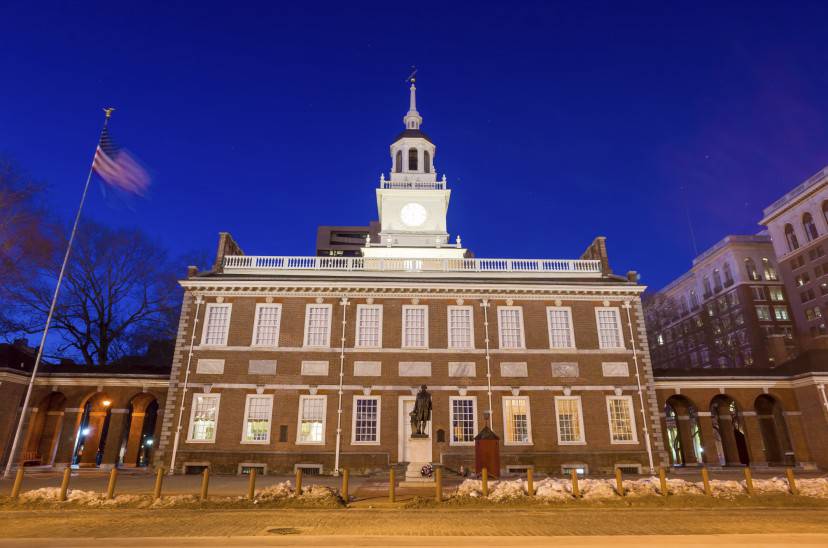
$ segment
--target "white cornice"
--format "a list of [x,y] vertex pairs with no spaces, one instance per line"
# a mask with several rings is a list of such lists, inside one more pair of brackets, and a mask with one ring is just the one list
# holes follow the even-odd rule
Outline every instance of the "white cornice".
[[[208,346],[200,345],[192,348],[198,352],[224,352],[287,353],[339,353],[344,350],[340,348],[296,347],[229,346]],[[537,354],[558,356],[578,354],[591,355],[621,355],[632,354],[632,349],[590,349],[567,348],[559,349],[541,348],[539,349],[490,349],[488,354],[513,356],[528,354]],[[425,348],[421,349],[403,348],[363,348],[345,348],[344,353],[349,354],[375,354],[379,353],[402,354],[471,354],[486,355],[486,349]]]
[[828,384],[828,373],[815,373],[792,377],[770,377],[764,378],[760,377],[748,378],[705,378],[701,377],[691,378],[660,378],[654,381],[654,387],[658,390],[666,390],[699,388],[703,389],[734,388],[796,388],[813,385]]

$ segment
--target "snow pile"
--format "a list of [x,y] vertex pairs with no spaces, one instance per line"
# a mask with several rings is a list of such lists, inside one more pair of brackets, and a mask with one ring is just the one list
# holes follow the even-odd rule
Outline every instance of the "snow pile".
[[[141,495],[119,495],[111,499],[107,499],[104,493],[91,491],[68,489],[66,503],[72,503],[88,507],[101,507],[124,506],[128,505],[145,507],[150,505],[149,497]],[[21,493],[19,499],[20,503],[59,503],[60,489],[55,487],[48,487]]]
[[[640,496],[648,496],[661,495],[659,478],[652,477],[640,479],[623,481],[623,485],[626,496],[631,496],[635,497]],[[668,490],[669,488],[669,481],[679,481],[683,482],[683,480],[668,480]]]
[[797,480],[797,486],[801,495],[813,497],[828,498],[828,478],[810,478],[806,479]]
[[262,489],[257,492],[256,499],[260,501],[270,501],[283,500],[294,496],[294,490],[290,481],[284,481]]
[[334,490],[328,487],[319,485],[312,485],[308,487],[303,487],[301,493],[297,494],[290,481],[285,481],[257,491],[256,502],[265,502],[284,501],[288,499],[316,504],[334,503],[338,502],[338,495]]
[[[777,477],[774,477],[770,479],[754,479],[753,482],[754,489],[757,494],[768,494],[789,493],[789,485],[786,479]],[[800,480],[800,482],[807,480]]]
[[463,497],[480,497],[482,494],[482,480],[466,479],[461,483],[454,496]]
[[579,490],[582,497],[587,500],[604,499],[609,499],[617,496],[614,485],[614,480],[602,479],[581,479],[579,482]]
[[507,480],[495,482],[494,486],[490,488],[489,499],[496,502],[503,502],[518,499],[526,496],[527,492],[526,482],[522,480],[518,479],[517,480],[505,481]]
[[545,478],[545,479],[535,482],[534,486],[535,492],[535,496],[541,499],[549,501],[554,500],[564,500],[571,497],[571,481],[551,478]]
[[[729,480],[710,480],[710,489],[713,497],[722,498],[734,498],[734,497],[746,494],[746,491],[744,482]],[[703,490],[703,483],[697,484]]]

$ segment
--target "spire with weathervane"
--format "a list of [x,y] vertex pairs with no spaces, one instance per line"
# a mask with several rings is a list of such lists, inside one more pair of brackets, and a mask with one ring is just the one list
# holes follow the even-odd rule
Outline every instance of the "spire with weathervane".
[[422,122],[422,118],[416,108],[416,88],[415,84],[416,80],[416,68],[414,70],[408,79],[411,83],[410,90],[410,106],[409,110],[404,118],[404,122],[406,129],[419,130],[420,126]]

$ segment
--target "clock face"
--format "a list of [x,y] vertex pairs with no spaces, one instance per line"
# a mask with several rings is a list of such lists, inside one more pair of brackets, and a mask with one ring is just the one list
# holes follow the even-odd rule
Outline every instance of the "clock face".
[[415,227],[422,225],[427,220],[427,211],[420,203],[412,202],[403,206],[400,213],[401,220],[406,226]]

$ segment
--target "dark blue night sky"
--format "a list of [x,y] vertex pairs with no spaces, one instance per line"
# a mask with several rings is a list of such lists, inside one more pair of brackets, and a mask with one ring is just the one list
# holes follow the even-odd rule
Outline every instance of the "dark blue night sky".
[[277,2],[90,3],[5,3],[0,10],[0,151],[49,188],[49,204],[66,219],[72,215],[93,153],[104,106],[117,106],[111,127],[113,137],[139,157],[155,175],[152,197],[127,208],[112,205],[95,187],[85,215],[113,225],[142,226],[175,255],[200,250],[214,252],[218,231],[230,231],[248,254],[312,255],[318,224],[365,224],[376,217],[375,189],[381,172],[389,172],[389,143],[401,129],[409,95],[404,80],[412,64],[418,67],[418,105],[426,131],[437,144],[436,167],[453,189],[448,228],[480,257],[576,258],[596,235],[606,235],[615,271],[640,270],[643,282],[658,288],[686,270],[693,256],[686,211],[690,213],[700,252],[728,233],[756,233],[762,208],[828,163],[828,48],[825,29],[828,7],[825,2],[753,3],[588,2],[556,3],[500,2],[281,3]]

